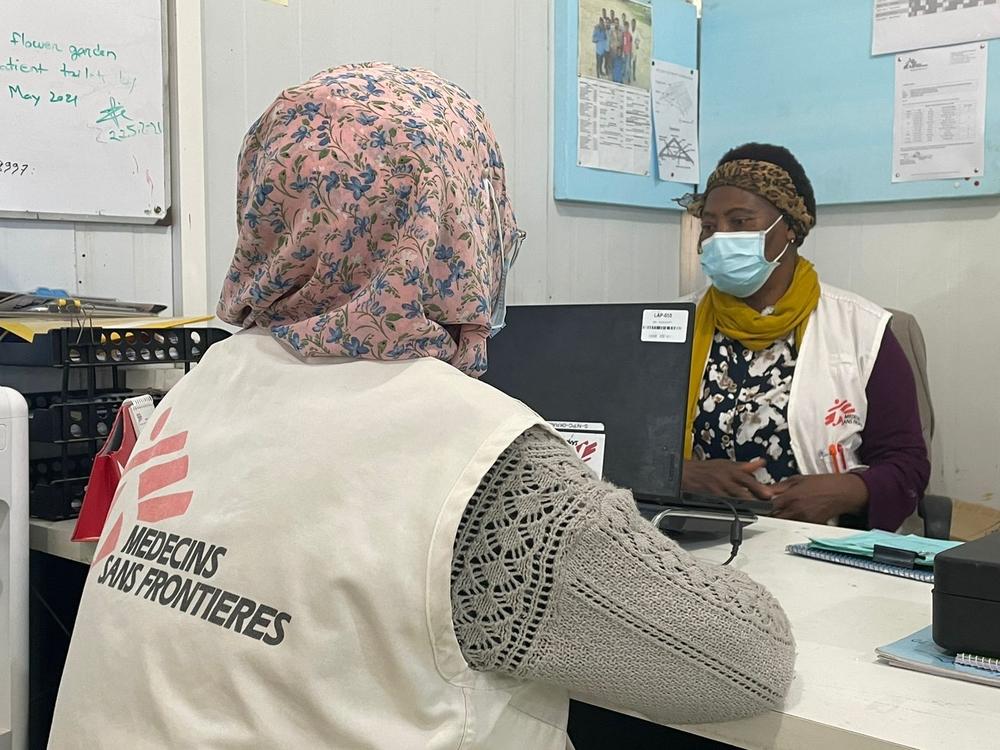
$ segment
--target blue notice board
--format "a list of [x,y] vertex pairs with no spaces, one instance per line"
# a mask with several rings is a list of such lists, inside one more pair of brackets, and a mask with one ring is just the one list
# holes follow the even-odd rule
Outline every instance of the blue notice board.
[[732,0],[704,0],[701,32],[700,107],[700,140],[703,183],[720,157],[730,148],[748,141],[769,142],[788,147],[802,163],[813,184],[819,204],[845,204],[937,198],[975,197],[1000,193],[1000,51],[997,41],[989,43],[985,170],[981,179],[891,183],[895,54],[871,57],[872,9],[871,0],[755,0],[751,3]]
[[[672,200],[691,191],[692,186],[656,179],[655,140],[651,139],[649,176],[634,175],[580,167],[577,160],[578,130],[577,96],[579,0],[555,0],[554,142],[554,195],[557,200],[577,201],[657,208],[679,209]],[[652,0],[653,58],[691,67],[697,67],[698,24],[695,7],[683,0]]]

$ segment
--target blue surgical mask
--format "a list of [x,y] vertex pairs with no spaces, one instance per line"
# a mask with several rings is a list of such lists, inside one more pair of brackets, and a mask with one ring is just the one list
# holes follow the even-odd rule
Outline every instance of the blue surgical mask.
[[780,215],[767,230],[752,232],[717,232],[701,243],[701,265],[705,274],[719,291],[740,298],[749,297],[761,289],[778,265],[790,243],[786,246],[774,261],[767,261],[765,254],[766,235],[781,221]]

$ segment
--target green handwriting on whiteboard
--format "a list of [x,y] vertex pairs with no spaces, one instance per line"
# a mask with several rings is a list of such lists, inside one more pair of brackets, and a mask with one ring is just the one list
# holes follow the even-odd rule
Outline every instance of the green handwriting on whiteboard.
[[162,121],[141,121],[137,123],[130,123],[121,128],[112,129],[108,133],[108,140],[114,142],[118,142],[139,136],[150,135],[163,135]]
[[[71,44],[67,46],[71,60],[75,61],[81,58],[108,58],[117,61],[117,51],[104,46],[99,42],[93,45],[83,45]],[[10,33],[9,42],[11,46],[34,50],[45,51],[64,52],[62,46],[58,43],[47,40],[38,40],[30,38],[25,32],[18,31]]]
[[9,39],[9,44],[13,46],[20,46],[29,49],[43,50],[61,52],[63,51],[59,44],[45,40],[35,40],[30,38],[23,32],[12,32]]
[[95,123],[100,124],[111,121],[115,127],[121,127],[120,119],[132,121],[132,118],[127,115],[125,107],[114,99],[114,97],[109,97],[109,106],[100,112],[99,116]]
[[0,73],[44,74],[50,69],[39,63],[24,63],[18,58],[8,56],[7,61],[0,65]]
[[102,58],[106,57],[117,61],[117,54],[114,50],[105,48],[99,43],[93,47],[79,47],[75,45],[69,45],[71,59],[75,61],[83,57],[90,58]]
[[55,103],[64,102],[68,104],[72,104],[74,106],[78,106],[78,95],[67,93],[57,93],[50,90],[50,103]]
[[65,104],[74,106],[78,106],[78,96],[74,94],[50,91],[48,93],[48,97],[25,90],[19,85],[8,85],[9,98],[31,104],[31,106],[36,107],[43,103],[52,104]]

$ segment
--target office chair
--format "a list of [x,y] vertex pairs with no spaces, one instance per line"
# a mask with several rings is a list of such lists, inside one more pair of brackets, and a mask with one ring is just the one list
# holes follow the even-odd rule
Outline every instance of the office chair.
[[[929,460],[931,456],[931,448],[934,431],[934,412],[931,400],[927,369],[926,345],[918,323],[912,314],[896,310],[889,310],[893,317],[890,326],[911,366],[915,383],[923,435]],[[901,527],[903,531],[919,530],[922,524],[922,534],[928,538],[950,539],[952,511],[953,503],[951,498],[938,495],[925,495],[918,503],[916,513],[905,521]]]

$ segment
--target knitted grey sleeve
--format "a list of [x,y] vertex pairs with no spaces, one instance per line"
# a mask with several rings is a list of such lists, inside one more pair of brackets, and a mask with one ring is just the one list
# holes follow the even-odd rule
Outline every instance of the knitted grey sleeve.
[[695,723],[741,719],[781,704],[793,675],[794,643],[784,612],[768,592],[739,571],[695,560],[640,516],[629,493],[596,479],[563,441],[538,427],[517,439],[495,463],[468,504],[456,536],[451,581],[454,624],[463,655],[472,668],[556,684],[614,706],[633,710],[661,723]]

